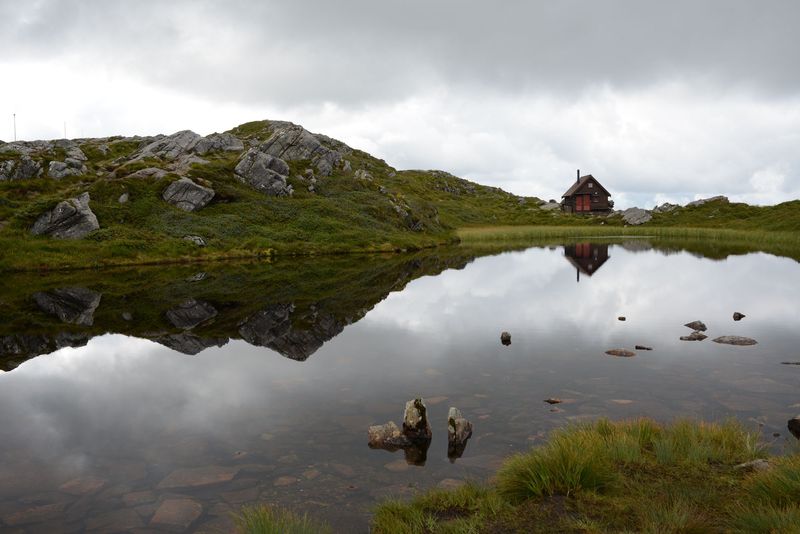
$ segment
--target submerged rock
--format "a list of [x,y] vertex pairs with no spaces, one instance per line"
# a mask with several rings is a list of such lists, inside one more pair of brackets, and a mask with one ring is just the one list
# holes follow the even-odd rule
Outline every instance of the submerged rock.
[[695,331],[691,334],[686,336],[681,336],[679,340],[688,341],[701,341],[707,338],[708,336],[699,331]]
[[184,177],[171,183],[162,194],[162,199],[185,211],[196,211],[206,206],[212,200],[215,195],[215,190],[202,186],[189,179]]
[[713,342],[721,344],[725,344],[741,346],[746,346],[753,345],[757,344],[757,341],[751,338],[742,336],[721,336],[712,340]]
[[606,354],[618,357],[634,357],[635,353],[629,350],[625,349],[612,349],[605,351]]
[[472,434],[473,427],[471,422],[464,418],[462,413],[456,407],[450,407],[448,413],[448,457],[451,463],[462,456],[468,441]]
[[701,321],[697,320],[691,322],[684,325],[685,326],[692,329],[692,330],[699,331],[703,332],[707,330],[707,329],[706,325]]
[[79,196],[60,202],[51,210],[39,216],[31,229],[31,233],[35,235],[47,235],[52,237],[68,239],[79,239],[100,228],[97,218],[89,206],[90,198],[89,193],[85,192]]
[[102,294],[83,287],[67,287],[45,292],[38,292],[33,294],[33,298],[40,310],[57,317],[63,322],[85,326],[91,326],[93,322],[93,315],[101,300]]
[[500,339],[502,344],[506,346],[510,345],[511,343],[511,336],[509,332],[505,331],[501,333]]
[[734,312],[733,315],[733,320],[735,321],[739,321],[747,316],[739,312]]

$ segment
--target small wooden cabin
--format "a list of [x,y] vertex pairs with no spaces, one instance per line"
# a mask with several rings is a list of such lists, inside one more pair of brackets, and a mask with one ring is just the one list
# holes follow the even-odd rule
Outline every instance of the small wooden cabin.
[[562,195],[562,211],[569,213],[583,213],[587,214],[598,213],[607,213],[612,210],[614,203],[610,198],[610,194],[591,174],[581,177],[578,169],[575,183]]

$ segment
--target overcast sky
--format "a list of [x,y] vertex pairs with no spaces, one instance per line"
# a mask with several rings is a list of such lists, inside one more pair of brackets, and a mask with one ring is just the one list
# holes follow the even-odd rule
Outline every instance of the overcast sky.
[[0,0],[0,140],[13,140],[12,113],[16,113],[19,139],[59,138],[68,137],[169,133],[188,128],[203,134],[226,130],[247,120],[286,119],[337,138],[386,160],[396,168],[436,168],[519,194],[558,199],[574,178],[576,168],[594,175],[612,192],[618,207],[687,200],[717,194],[762,205],[800,198],[800,42],[798,1],[680,0],[474,2],[462,0],[227,1],[83,0]]

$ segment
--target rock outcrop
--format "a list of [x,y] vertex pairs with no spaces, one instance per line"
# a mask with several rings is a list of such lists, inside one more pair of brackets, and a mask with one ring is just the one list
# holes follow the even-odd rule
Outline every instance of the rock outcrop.
[[[312,134],[301,126],[286,122],[275,121],[270,123],[273,128],[272,134],[264,143],[259,146],[260,151],[285,161],[310,160],[321,176],[329,176],[342,159],[343,149],[349,151],[345,145],[337,142],[325,136]],[[329,149],[326,145],[336,145],[338,149]]]
[[47,235],[52,237],[70,239],[79,239],[100,228],[97,218],[89,207],[90,195],[86,192],[77,197],[57,203],[55,208],[40,215],[31,228],[31,232],[35,235]]
[[55,179],[60,179],[69,176],[77,176],[88,172],[86,165],[84,165],[83,160],[67,157],[63,162],[59,161],[51,161],[48,168],[48,176]]
[[224,133],[213,133],[197,141],[194,147],[194,152],[201,156],[209,153],[222,151],[225,152],[241,152],[245,149],[243,141],[232,134]]
[[705,332],[707,329],[707,327],[702,321],[696,320],[683,325],[693,330],[698,331]]
[[259,148],[252,148],[243,156],[235,168],[235,174],[240,181],[261,192],[273,196],[290,196],[293,191],[291,186],[287,182],[287,178],[290,171],[288,164],[282,159],[266,152]]
[[622,217],[624,221],[628,224],[633,225],[638,225],[646,223],[652,219],[652,215],[649,211],[636,207],[632,207],[627,209],[622,212]]
[[458,409],[450,406],[448,414],[448,457],[451,463],[462,456],[467,444],[467,442],[472,435],[472,423],[466,419]]
[[67,287],[45,292],[38,292],[33,294],[33,299],[41,310],[57,317],[64,323],[88,326],[93,325],[93,315],[100,303],[102,294],[83,287]]
[[216,309],[209,303],[190,298],[166,312],[166,317],[175,327],[187,330],[206,322],[215,317],[218,313]]
[[185,211],[196,211],[203,208],[212,200],[215,195],[214,190],[197,184],[192,180],[184,177],[171,183],[162,194],[162,199]]
[[27,155],[23,155],[18,159],[7,160],[0,163],[0,181],[9,180],[24,180],[39,177],[43,171],[41,164]]
[[679,205],[666,202],[658,206],[654,207],[652,211],[654,213],[667,213],[675,210],[676,209],[682,207]]
[[699,199],[686,204],[686,207],[694,207],[703,205],[710,202],[716,202],[716,201],[724,203],[728,203],[729,199],[725,196],[721,195],[716,196],[703,199]]
[[143,147],[133,159],[141,159],[149,157],[155,157],[171,161],[173,161],[191,152],[194,147],[204,138],[198,134],[188,130],[183,130],[167,136],[160,136],[154,141]]

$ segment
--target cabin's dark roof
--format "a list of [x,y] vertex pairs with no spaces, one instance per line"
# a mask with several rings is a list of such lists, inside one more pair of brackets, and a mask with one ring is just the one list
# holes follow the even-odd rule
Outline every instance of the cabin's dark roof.
[[595,178],[590,174],[582,177],[571,186],[562,196],[562,198],[571,196],[583,185],[590,179],[594,180],[598,185],[606,194],[610,196],[610,192],[603,187],[596,178]]

